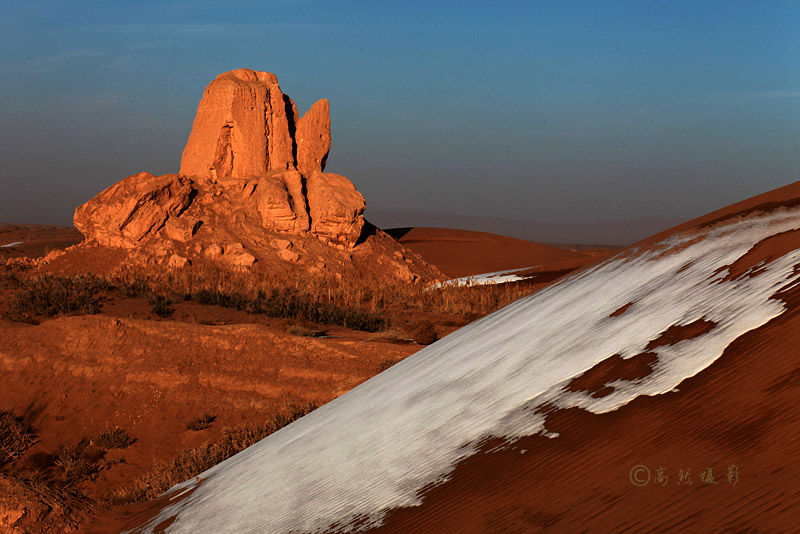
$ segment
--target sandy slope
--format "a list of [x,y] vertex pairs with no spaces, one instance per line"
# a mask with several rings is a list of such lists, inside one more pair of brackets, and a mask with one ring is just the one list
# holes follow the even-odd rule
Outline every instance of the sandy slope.
[[[504,440],[496,438],[484,442],[479,453],[459,463],[447,482],[425,492],[423,506],[394,510],[377,530],[389,532],[578,532],[791,532],[800,522],[800,492],[794,482],[800,475],[800,454],[795,443],[800,432],[800,357],[800,286],[775,296],[788,310],[730,343],[716,363],[681,383],[677,390],[652,397],[641,397],[613,412],[594,414],[578,407],[566,409],[547,407],[546,428],[560,436],[554,440],[540,435],[526,437],[503,449]],[[678,227],[679,231],[703,231],[712,225],[739,220],[744,216],[800,203],[800,184],[796,183],[713,213]],[[800,247],[800,233],[793,231],[762,240],[728,270],[737,278],[755,265],[769,262]],[[612,369],[611,358],[597,365],[582,388],[601,392],[606,384],[624,373],[620,368]],[[676,231],[672,230],[640,242],[638,246],[651,246]],[[715,482],[706,484],[699,475],[709,467]],[[679,485],[681,470],[690,470],[690,476]]]
[[578,249],[555,247],[490,233],[444,228],[415,227],[390,229],[386,232],[398,239],[401,244],[419,255],[428,262],[435,265],[449,277],[454,278],[504,270],[528,267],[537,267],[544,271],[570,270],[596,261],[601,258],[606,257],[616,249],[612,247],[605,248],[599,247]]
[[800,523],[800,454],[795,444],[800,426],[799,358],[800,332],[800,182],[691,222],[632,248],[612,260],[567,279],[464,328],[195,479],[171,490],[172,501],[142,532],[251,532],[379,530],[394,532],[756,532],[790,532]]

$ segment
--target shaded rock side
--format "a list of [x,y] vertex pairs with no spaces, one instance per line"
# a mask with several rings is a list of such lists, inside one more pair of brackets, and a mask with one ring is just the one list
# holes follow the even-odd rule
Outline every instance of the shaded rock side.
[[327,99],[323,99],[316,102],[297,123],[296,135],[297,155],[297,167],[303,175],[309,176],[314,172],[324,171],[326,162],[331,146],[331,128],[329,103]]
[[[178,217],[191,203],[196,193],[189,179],[176,175],[157,176],[144,172],[126,178],[100,193],[88,202],[78,207],[74,216],[74,226],[89,239],[95,239],[99,245],[122,248],[131,248],[148,236],[162,228],[171,217]],[[186,234],[186,225],[191,229],[196,223],[187,223],[175,224]]]

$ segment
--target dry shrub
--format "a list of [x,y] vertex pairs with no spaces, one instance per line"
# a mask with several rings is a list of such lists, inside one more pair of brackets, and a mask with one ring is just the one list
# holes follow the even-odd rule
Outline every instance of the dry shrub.
[[14,292],[9,308],[9,317],[34,323],[38,318],[64,314],[96,313],[100,307],[99,293],[105,290],[114,291],[127,297],[147,299],[154,314],[161,317],[169,317],[173,311],[170,304],[190,299],[204,305],[213,305],[279,318],[296,319],[300,317],[319,325],[334,325],[370,332],[384,331],[391,328],[391,317],[406,311],[460,315],[470,320],[483,316],[533,291],[535,287],[532,283],[522,282],[472,287],[449,287],[426,289],[423,284],[358,277],[311,276],[306,273],[281,272],[237,271],[207,265],[177,270],[136,268],[130,267],[117,270],[113,276],[103,278],[92,275],[45,275],[29,277],[7,275],[3,283]]
[[386,327],[387,321],[368,307],[360,294],[353,297],[330,281],[325,282],[283,273],[240,272],[210,267],[199,267],[175,271],[149,272],[131,268],[121,270],[109,281],[125,295],[153,299],[153,295],[161,295],[166,301],[191,300],[203,305],[214,305],[254,314],[261,314],[271,317],[294,319],[301,317],[314,323],[344,326],[352,329],[374,332]]
[[149,304],[150,304],[152,313],[162,318],[170,318],[175,310],[169,306],[172,304],[171,300],[163,295],[157,294],[150,294],[147,299]]
[[287,332],[293,335],[305,337],[319,337],[324,335],[325,331],[318,328],[312,323],[308,321],[302,316],[295,319],[287,328]]
[[67,486],[73,485],[94,477],[101,467],[97,462],[98,458],[88,456],[81,448],[62,447],[59,451],[54,463],[57,467],[61,469],[63,479]]
[[193,431],[200,431],[211,427],[212,423],[216,420],[216,416],[206,413],[199,417],[192,420],[188,422],[186,428]]
[[10,303],[8,315],[11,319],[32,322],[39,318],[44,318],[64,314],[93,314],[98,312],[100,308],[98,293],[108,287],[107,281],[94,275],[85,275],[67,276],[47,274],[21,280],[21,291],[15,294]]
[[22,283],[16,274],[12,273],[0,273],[0,289],[16,289],[22,287]]
[[397,326],[392,326],[375,335],[373,339],[386,341],[387,342],[399,344],[407,344],[413,342],[406,330]]
[[408,328],[408,332],[413,341],[422,345],[428,345],[436,341],[438,337],[435,327],[429,320],[420,320],[412,323]]
[[214,305],[276,317],[295,318],[300,316],[317,324],[333,324],[372,332],[388,328],[392,325],[386,318],[392,311],[403,310],[465,315],[472,319],[488,314],[533,291],[535,287],[532,283],[524,282],[468,287],[448,287],[428,289],[421,284],[398,281],[391,282],[363,277],[345,277],[341,279],[325,275],[311,276],[306,273],[280,272],[236,271],[208,266],[199,266],[189,269],[156,272],[135,268],[120,269],[109,282],[134,295],[145,296],[153,293],[162,294],[173,300],[193,300],[201,304]]
[[377,366],[377,373],[380,373],[388,369],[403,360],[401,359],[392,359],[383,357],[379,362]]
[[105,449],[125,449],[136,441],[136,439],[131,437],[125,430],[117,428],[113,430],[107,430],[100,434],[95,443],[99,447]]
[[11,413],[7,411],[0,411],[0,466],[4,465],[22,456],[36,441],[35,434],[31,427],[22,422],[21,418],[16,417]]
[[288,405],[286,411],[276,414],[272,419],[261,425],[247,424],[225,429],[219,441],[184,450],[172,461],[156,461],[151,471],[135,480],[131,486],[115,492],[110,499],[113,504],[128,504],[150,500],[160,495],[171,487],[195,476],[234,455],[274,432],[316,409],[316,405],[312,403]]

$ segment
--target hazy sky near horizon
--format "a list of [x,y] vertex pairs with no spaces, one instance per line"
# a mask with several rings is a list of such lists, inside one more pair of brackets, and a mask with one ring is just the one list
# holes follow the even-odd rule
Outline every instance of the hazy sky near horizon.
[[692,217],[800,179],[800,2],[666,2],[288,1],[75,1],[3,0],[0,21],[0,154],[0,222],[70,223],[75,207],[126,176],[142,171],[158,174],[176,173],[203,88],[220,72],[243,67],[273,72],[303,114],[319,97],[331,100],[333,146],[326,170],[348,176],[367,199],[368,210],[431,211],[554,222],[586,222],[647,217]]

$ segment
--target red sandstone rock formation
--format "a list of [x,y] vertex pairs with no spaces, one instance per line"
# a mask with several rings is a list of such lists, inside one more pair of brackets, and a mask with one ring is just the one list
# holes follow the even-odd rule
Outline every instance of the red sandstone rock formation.
[[155,176],[145,172],[126,178],[97,195],[94,199],[78,207],[74,217],[75,227],[88,238],[94,239],[99,245],[122,248],[131,248],[146,237],[162,229],[169,219],[171,226],[185,225],[184,220],[177,224],[172,218],[178,218],[192,201],[193,194],[197,192],[189,179],[176,175]]
[[[347,248],[354,246],[363,225],[364,198],[344,176],[323,173],[331,142],[328,100],[319,100],[299,121],[294,101],[282,92],[274,74],[239,68],[220,75],[208,85],[200,102],[192,130],[181,160],[180,174],[155,177],[147,173],[134,175],[114,185],[77,209],[74,220],[76,227],[89,238],[104,246],[131,248],[156,233],[181,242],[189,241],[210,212],[219,212],[207,198],[209,194],[229,197],[244,194],[235,211],[248,212],[258,219],[263,229],[298,234],[309,232],[328,242]],[[188,217],[181,215],[193,202],[207,206]]]
[[[249,267],[257,262],[287,268],[295,266],[313,271],[319,265],[345,270],[373,255],[390,257],[402,247],[380,232],[365,248],[353,249],[363,234],[365,199],[345,176],[323,172],[331,144],[329,104],[325,98],[316,102],[301,119],[291,98],[282,93],[274,74],[240,68],[220,75],[206,87],[181,162],[180,173],[162,176],[140,173],[122,180],[77,209],[74,218],[75,227],[87,237],[82,248],[97,245],[127,250],[126,260],[133,263],[164,264],[178,269],[196,262],[220,262],[239,267]],[[442,274],[418,259],[401,262],[388,271],[403,279],[438,279]]]

